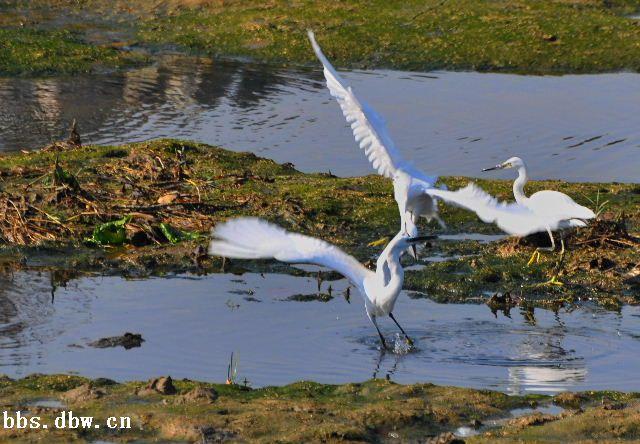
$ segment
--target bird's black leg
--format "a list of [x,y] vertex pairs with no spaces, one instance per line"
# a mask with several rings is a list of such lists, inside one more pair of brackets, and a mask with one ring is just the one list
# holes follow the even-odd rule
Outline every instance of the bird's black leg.
[[401,331],[404,335],[409,345],[413,346],[414,344],[412,340],[407,334],[397,321],[392,313],[389,313],[389,317],[391,318]]
[[373,323],[379,335],[382,345],[383,349],[388,349],[384,337],[381,332],[377,324],[377,321],[375,316],[371,316],[372,323]]

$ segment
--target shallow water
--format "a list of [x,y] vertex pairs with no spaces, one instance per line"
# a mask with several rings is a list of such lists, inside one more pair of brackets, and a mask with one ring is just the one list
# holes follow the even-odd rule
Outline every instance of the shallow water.
[[[204,58],[165,56],[156,65],[115,74],[40,79],[0,78],[0,151],[39,147],[48,141],[65,137],[70,120],[77,117],[85,143],[113,144],[163,137],[185,138],[220,145],[234,150],[251,151],[281,162],[291,162],[304,171],[327,171],[344,176],[368,174],[373,172],[357,147],[336,104],[326,90],[319,70],[285,69],[259,64],[214,61]],[[491,166],[515,154],[527,159],[532,178],[559,178],[575,181],[638,181],[640,168],[640,74],[628,73],[547,77],[463,72],[437,72],[426,74],[379,70],[345,72],[344,76],[361,96],[386,117],[392,134],[403,154],[427,171],[435,174],[480,176],[482,167]],[[513,177],[513,172],[493,172],[483,177]]]
[[[143,379],[168,374],[176,378],[224,381],[231,352],[238,355],[238,380],[246,378],[252,386],[284,384],[303,379],[329,383],[362,381],[375,376],[404,383],[423,382],[496,389],[510,393],[555,393],[560,391],[593,389],[640,390],[640,307],[625,307],[619,314],[588,305],[572,312],[535,311],[535,323],[513,310],[510,319],[500,314],[495,317],[485,305],[439,304],[426,299],[413,299],[402,294],[393,313],[417,343],[417,349],[406,354],[380,353],[378,338],[364,311],[360,297],[353,290],[348,304],[344,297],[347,281],[322,282],[322,294],[331,286],[334,298],[328,302],[295,302],[291,296],[317,294],[317,279],[279,274],[224,274],[131,280],[115,277],[82,277],[57,288],[52,299],[51,277],[48,273],[18,272],[0,281],[0,372],[19,377],[34,372],[64,372],[123,380]],[[92,348],[86,344],[102,337],[120,335],[126,332],[141,333],[145,341],[140,348]],[[391,342],[397,334],[392,322],[381,319],[381,328]]]

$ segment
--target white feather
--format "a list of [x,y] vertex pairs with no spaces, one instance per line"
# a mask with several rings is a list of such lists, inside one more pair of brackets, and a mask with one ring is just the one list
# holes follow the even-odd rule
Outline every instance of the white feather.
[[537,232],[557,229],[560,224],[560,220],[552,220],[541,217],[525,206],[515,203],[501,202],[472,183],[457,191],[451,191],[432,188],[425,190],[428,194],[440,198],[448,203],[456,205],[475,212],[484,223],[494,223],[508,234],[519,236],[525,236]]
[[300,234],[289,232],[279,227],[257,218],[238,218],[216,226],[212,231],[213,238],[209,246],[209,254],[231,258],[254,259],[264,258],[273,258],[284,262],[295,263],[306,263],[320,265],[333,269],[346,277],[359,288],[363,287],[364,279],[372,273],[355,259],[338,248],[321,240]]
[[397,150],[388,132],[383,118],[365,103],[358,99],[351,88],[341,77],[325,56],[316,41],[312,31],[308,31],[308,35],[316,55],[323,65],[326,82],[331,94],[338,102],[346,119],[351,125],[355,139],[360,142],[360,147],[364,148],[371,144],[371,154],[369,158],[377,172],[385,177],[392,178],[397,169],[407,164]]

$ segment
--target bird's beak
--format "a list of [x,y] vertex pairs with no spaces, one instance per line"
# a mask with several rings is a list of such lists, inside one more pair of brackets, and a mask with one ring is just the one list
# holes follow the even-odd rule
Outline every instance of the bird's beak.
[[437,239],[437,235],[426,235],[424,236],[419,236],[407,239],[407,242],[411,245],[424,241],[430,240]]
[[501,164],[495,166],[494,167],[486,168],[482,170],[483,172],[495,170],[499,169],[503,169],[505,167]]
[[411,250],[411,255],[416,261],[418,260],[417,249],[415,244],[411,244],[410,246]]

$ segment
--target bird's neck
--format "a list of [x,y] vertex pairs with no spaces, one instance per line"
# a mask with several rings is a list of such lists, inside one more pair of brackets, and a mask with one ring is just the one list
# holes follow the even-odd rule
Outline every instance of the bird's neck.
[[527,197],[524,192],[524,187],[528,180],[527,172],[525,166],[520,166],[518,169],[518,175],[517,179],[513,182],[513,191],[516,202],[523,205],[526,201]]
[[[400,262],[400,257],[403,249],[398,246],[398,235],[389,243],[378,259],[376,272],[381,282],[387,281],[384,289],[391,293],[398,292],[401,287],[402,287],[404,275],[404,270]],[[389,274],[388,279],[384,276],[388,272]]]

